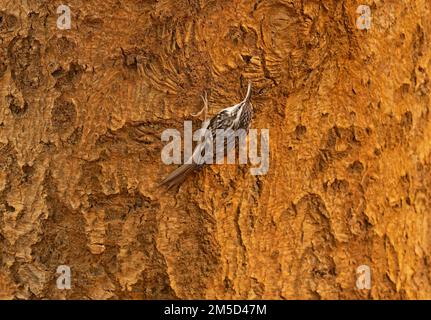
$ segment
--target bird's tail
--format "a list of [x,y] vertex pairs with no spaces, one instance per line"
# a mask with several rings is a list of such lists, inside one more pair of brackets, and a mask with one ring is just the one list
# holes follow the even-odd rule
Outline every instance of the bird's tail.
[[181,184],[189,174],[191,174],[198,166],[198,165],[194,163],[192,164],[185,164],[176,169],[172,172],[164,179],[162,181],[159,186],[167,186],[168,188],[169,189],[176,185]]

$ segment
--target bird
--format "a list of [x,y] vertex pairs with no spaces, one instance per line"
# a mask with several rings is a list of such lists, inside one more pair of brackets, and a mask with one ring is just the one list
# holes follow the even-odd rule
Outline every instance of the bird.
[[[201,169],[205,164],[203,153],[207,144],[212,143],[215,151],[216,134],[218,129],[222,129],[231,134],[241,129],[245,132],[249,129],[253,116],[253,107],[251,103],[252,89],[251,80],[248,84],[247,92],[245,98],[239,103],[230,107],[221,110],[209,120],[204,121],[201,128],[207,134],[202,134],[196,146],[193,150],[193,154],[190,160],[176,169],[161,181],[160,186],[164,186],[169,189],[177,185],[182,184],[186,177],[195,171]],[[208,109],[208,102],[206,96],[202,98],[204,102],[204,107],[199,113],[191,115],[197,116]],[[224,155],[235,146],[235,143],[224,143]],[[193,161],[198,158],[201,161]],[[233,140],[226,139],[228,142]],[[206,111],[205,116],[206,119]]]

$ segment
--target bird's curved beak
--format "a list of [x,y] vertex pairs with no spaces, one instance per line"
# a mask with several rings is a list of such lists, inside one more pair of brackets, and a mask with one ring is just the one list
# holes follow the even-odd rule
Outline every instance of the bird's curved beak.
[[252,85],[251,81],[249,81],[248,86],[246,97],[245,96],[244,102],[247,103],[250,101],[252,93]]

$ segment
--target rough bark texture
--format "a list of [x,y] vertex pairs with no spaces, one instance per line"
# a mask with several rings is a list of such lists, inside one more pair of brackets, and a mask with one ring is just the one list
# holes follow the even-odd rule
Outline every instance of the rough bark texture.
[[[116,298],[205,298],[334,299],[371,298],[376,299],[431,298],[431,209],[431,124],[430,120],[431,26],[431,3],[427,0],[322,1],[280,0],[147,0],[68,0],[72,13],[72,30],[59,30],[56,26],[58,1],[0,1],[0,298]],[[267,176],[250,176],[249,165],[214,165],[197,173],[177,190],[166,191],[156,186],[174,167],[161,163],[161,132],[168,128],[182,129],[184,121],[201,108],[200,94],[208,90],[211,114],[240,101],[248,80],[254,81],[254,127],[270,129],[270,168]],[[364,263],[372,269],[372,290],[356,289],[356,268]],[[373,13],[371,30],[356,29],[357,6],[368,3]],[[72,272],[72,289],[57,290],[58,265],[70,265]]]

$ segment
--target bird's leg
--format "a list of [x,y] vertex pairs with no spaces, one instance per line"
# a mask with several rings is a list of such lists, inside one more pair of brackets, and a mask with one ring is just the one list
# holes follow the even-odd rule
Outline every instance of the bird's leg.
[[[201,128],[199,132],[199,138],[196,140],[199,141],[197,146],[196,147],[196,148],[204,146],[202,144],[204,141],[206,136],[207,128],[209,124],[210,120],[207,120],[208,106],[208,102],[207,93],[208,92],[204,91],[204,95],[201,96],[202,99],[204,104],[203,108],[197,113],[195,114],[190,114],[194,117],[196,117],[204,113],[204,120],[202,121]],[[196,151],[199,152],[201,151]]]
[[204,95],[205,96],[201,96],[202,99],[204,104],[203,108],[197,113],[193,114],[194,113],[190,114],[194,117],[200,116],[203,112],[204,114],[204,119],[203,123],[204,122],[207,120],[208,106],[208,102],[207,93],[205,90]]

